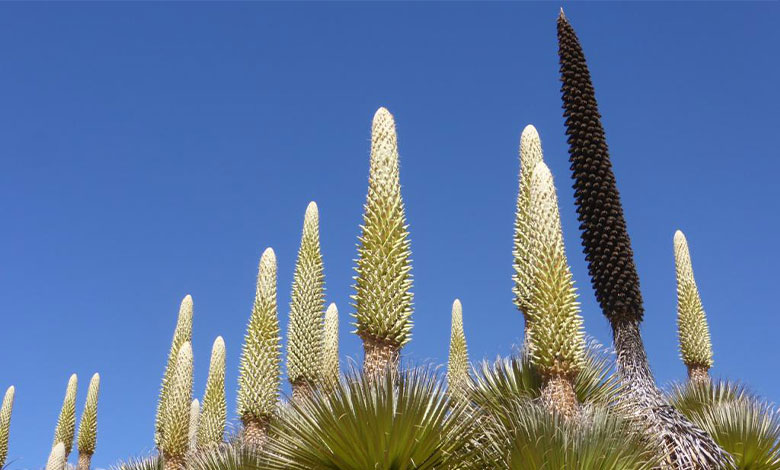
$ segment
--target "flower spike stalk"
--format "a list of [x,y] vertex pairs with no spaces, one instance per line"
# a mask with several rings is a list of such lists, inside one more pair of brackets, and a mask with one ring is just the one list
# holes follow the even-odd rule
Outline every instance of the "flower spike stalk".
[[75,415],[75,407],[77,388],[77,374],[72,374],[68,382],[64,399],[55,430],[54,437],[53,448],[59,443],[64,444],[65,460],[70,453],[74,441],[76,420]]
[[447,384],[450,395],[453,399],[458,400],[465,398],[469,381],[469,363],[466,339],[463,327],[462,306],[459,299],[455,299],[452,306],[451,317],[451,335],[449,349],[449,358],[447,372]]
[[79,453],[77,470],[89,470],[92,456],[95,452],[97,432],[97,410],[100,380],[99,374],[95,373],[92,377],[89,384],[85,406],[81,418],[77,440]]
[[262,446],[265,442],[269,423],[276,410],[281,380],[280,363],[281,338],[277,310],[277,269],[275,253],[269,248],[264,251],[259,264],[256,295],[241,355],[238,396],[238,414],[244,424],[244,442],[251,446]]
[[411,259],[410,242],[401,193],[397,140],[394,118],[386,108],[379,108],[373,117],[372,130],[368,194],[364,209],[363,222],[359,239],[354,300],[356,332],[364,342],[364,373],[371,374],[389,367],[398,368],[401,348],[411,339],[412,292]]
[[221,336],[216,338],[213,345],[206,387],[203,397],[203,402],[197,429],[197,447],[202,448],[219,445],[223,440],[226,424],[227,408],[225,394],[225,361],[226,357],[224,340]]

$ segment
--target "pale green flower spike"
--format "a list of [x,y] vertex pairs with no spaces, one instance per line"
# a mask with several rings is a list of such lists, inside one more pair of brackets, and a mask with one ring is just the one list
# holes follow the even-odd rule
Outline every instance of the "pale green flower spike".
[[549,377],[556,376],[573,378],[583,365],[585,356],[585,343],[582,319],[572,276],[565,253],[556,193],[552,176],[544,162],[538,162],[532,172],[530,188],[530,217],[533,222],[531,236],[532,257],[535,261],[534,268],[534,282],[529,303],[529,311],[531,347],[529,351],[531,359],[543,376]]
[[198,426],[200,415],[200,404],[197,399],[193,399],[190,406],[188,439],[189,443],[189,449],[194,451],[197,447],[197,436]]
[[678,329],[681,355],[684,362],[689,368],[699,368],[710,369],[713,364],[713,354],[708,324],[694,277],[687,239],[679,229],[674,236],[674,241],[678,305]]
[[533,262],[530,244],[530,235],[533,223],[529,216],[530,190],[531,173],[536,164],[543,161],[543,156],[540,138],[538,133],[534,126],[529,124],[524,129],[521,135],[519,154],[520,160],[520,166],[519,185],[514,225],[513,263],[514,273],[513,278],[514,284],[513,288],[514,302],[517,308],[525,315],[527,314],[529,300],[533,284]]
[[464,394],[469,378],[469,365],[467,347],[463,326],[461,302],[457,299],[453,302],[452,309],[451,336],[449,350],[449,359],[447,373],[447,379],[450,395],[456,398],[460,398]]
[[395,361],[400,350],[411,338],[412,287],[410,242],[401,193],[398,150],[394,118],[386,108],[379,108],[373,119],[368,193],[359,240],[354,301],[357,334],[363,339],[368,367],[373,368],[375,364],[368,364],[372,354]]
[[7,389],[0,407],[0,468],[4,467],[7,456],[10,430],[10,422],[12,411],[15,392],[15,388],[12,386]]
[[208,375],[197,432],[197,441],[198,447],[204,447],[220,444],[223,440],[226,424],[227,408],[225,394],[225,361],[226,357],[224,340],[221,336],[216,338],[213,344]]
[[185,342],[181,347],[169,383],[167,403],[162,417],[159,449],[165,459],[176,460],[181,459],[189,450],[189,438],[191,403],[193,379],[193,354],[190,342]]
[[97,428],[97,411],[100,380],[99,374],[95,373],[92,377],[89,384],[85,405],[79,426],[78,439],[78,450],[80,454],[89,455],[94,454],[96,446]]
[[293,385],[304,384],[314,384],[319,381],[322,344],[322,317],[324,305],[324,277],[322,256],[320,251],[318,209],[316,202],[310,202],[305,213],[301,242],[295,267],[291,298],[287,348],[287,372],[289,380]]
[[45,470],[64,470],[66,463],[66,455],[65,444],[59,441],[53,448],[51,452],[46,465]]
[[323,346],[321,370],[323,382],[334,383],[339,380],[340,374],[339,343],[339,323],[338,310],[335,303],[331,303],[327,309],[324,318],[323,330],[322,334],[323,338]]
[[192,338],[193,304],[192,297],[188,295],[184,297],[181,303],[176,326],[174,333],[166,367],[163,377],[158,403],[155,425],[155,442],[158,447],[160,446],[160,433],[162,417],[164,413],[169,387],[169,383],[171,379],[177,358],[178,353],[182,345],[186,342],[191,342]]
[[75,416],[77,385],[77,378],[76,374],[72,374],[68,382],[65,395],[60,413],[55,430],[53,448],[59,443],[64,443],[65,459],[70,453],[74,440],[76,419]]
[[277,270],[275,252],[269,247],[262,255],[259,266],[256,295],[241,354],[238,399],[238,415],[245,421],[264,422],[275,412],[280,391],[281,374],[280,369],[280,331],[277,313]]

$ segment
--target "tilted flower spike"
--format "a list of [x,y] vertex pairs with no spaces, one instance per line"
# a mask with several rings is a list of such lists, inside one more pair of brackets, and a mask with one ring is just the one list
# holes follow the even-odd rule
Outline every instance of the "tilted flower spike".
[[447,379],[448,389],[451,396],[456,399],[462,398],[466,392],[466,388],[469,380],[469,363],[466,340],[463,327],[462,310],[461,302],[457,299],[455,299],[452,306],[451,317],[451,335],[449,349],[449,358],[447,372]]
[[584,364],[586,347],[582,319],[572,276],[565,253],[557,197],[552,176],[547,166],[540,160],[533,169],[530,183],[529,216],[533,222],[529,235],[533,264],[532,278],[533,282],[528,303],[528,322],[530,326],[530,342],[532,346],[528,351],[529,356],[542,377],[542,398],[545,405],[567,417],[573,417],[578,411],[578,404],[573,385],[574,380]]
[[301,242],[296,263],[291,297],[287,347],[287,374],[292,387],[294,399],[309,394],[320,378],[320,366],[322,347],[322,328],[324,301],[324,277],[322,256],[320,251],[318,209],[316,202],[310,202],[305,213]]
[[46,465],[45,470],[63,470],[65,469],[67,458],[66,460],[65,444],[59,441],[53,448],[50,454]]
[[0,407],[0,468],[4,467],[7,456],[10,431],[10,424],[15,392],[15,388],[12,386],[7,389]]
[[176,327],[174,333],[166,367],[164,372],[158,404],[155,425],[155,443],[159,448],[161,435],[160,437],[161,422],[168,395],[169,383],[173,374],[178,353],[183,344],[192,340],[193,303],[191,295],[186,295],[182,301],[180,307]]
[[189,438],[191,402],[193,379],[193,354],[190,342],[185,342],[181,347],[177,357],[173,373],[170,379],[168,393],[168,400],[162,417],[161,442],[159,447],[164,463],[164,470],[181,470],[184,466],[186,455],[189,449]]
[[678,308],[678,328],[681,356],[688,369],[689,377],[692,382],[703,383],[710,383],[709,370],[713,364],[713,353],[708,324],[694,276],[688,245],[685,235],[679,229],[674,236],[674,246],[677,286]]
[[209,371],[197,430],[197,445],[201,448],[220,444],[223,440],[226,424],[227,409],[225,395],[225,361],[226,357],[224,340],[220,335],[214,342],[211,355]]
[[359,239],[354,300],[356,333],[362,338],[364,347],[364,371],[370,374],[390,366],[397,367],[401,348],[411,339],[412,287],[410,242],[401,193],[398,150],[394,118],[386,108],[379,108],[373,118],[368,192]]
[[197,447],[197,438],[198,426],[200,415],[200,404],[197,399],[193,399],[190,406],[189,423],[188,437],[189,445],[189,450],[195,450]]
[[238,397],[238,414],[244,425],[244,442],[253,446],[261,446],[264,442],[270,420],[276,409],[280,391],[281,374],[280,369],[280,331],[277,313],[277,274],[276,259],[273,249],[267,248],[260,259],[256,296],[242,351],[240,366]]
[[529,325],[527,319],[528,304],[533,284],[533,261],[529,238],[534,221],[530,220],[529,209],[531,172],[538,162],[543,161],[541,142],[537,131],[533,125],[527,125],[521,135],[519,155],[520,159],[520,166],[519,185],[514,223],[513,266],[514,270],[513,279],[514,283],[513,290],[515,306],[526,316],[525,333],[525,349],[529,349]]
[[679,469],[700,468],[720,468],[731,464],[731,458],[702,430],[666,403],[653,378],[639,329],[643,314],[642,299],[630,241],[593,86],[584,53],[574,30],[561,11],[558,21],[558,34],[562,97],[577,210],[581,226],[581,237],[596,297],[612,326],[618,371],[624,385],[622,399],[628,410],[648,431],[647,435],[663,447],[670,460],[666,467]]
[[91,458],[95,451],[96,446],[97,428],[97,411],[100,380],[99,374],[95,373],[90,380],[84,409],[82,413],[77,440],[79,454],[77,470],[89,470],[91,462]]
[[327,385],[336,383],[339,379],[340,375],[339,342],[339,317],[337,307],[335,303],[331,303],[328,307],[325,313],[322,335],[323,339],[323,345],[321,369],[322,379],[323,383]]
[[63,443],[65,452],[65,459],[70,453],[74,440],[76,419],[75,416],[75,411],[77,387],[77,374],[72,374],[68,382],[64,399],[55,430],[54,437],[53,448],[59,443]]

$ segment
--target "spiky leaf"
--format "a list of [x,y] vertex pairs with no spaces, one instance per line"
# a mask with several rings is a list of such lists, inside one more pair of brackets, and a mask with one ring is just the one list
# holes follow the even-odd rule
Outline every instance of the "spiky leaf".
[[290,307],[287,349],[287,369],[289,381],[294,384],[303,383],[312,384],[319,381],[322,344],[322,316],[324,304],[324,277],[322,256],[320,251],[318,209],[315,202],[310,202],[305,213],[302,237],[295,268]]
[[213,344],[206,387],[203,397],[202,408],[198,425],[197,443],[200,448],[219,444],[223,441],[226,423],[227,409],[225,395],[225,343],[221,336],[216,338]]
[[411,339],[412,287],[410,242],[401,193],[397,140],[394,120],[388,109],[380,108],[373,118],[368,193],[359,240],[354,303],[357,333],[361,338],[399,348]]
[[166,406],[163,413],[159,448],[162,454],[167,458],[183,457],[189,451],[189,436],[193,378],[193,359],[191,343],[185,342],[180,349],[171,378]]
[[89,384],[85,405],[79,426],[78,441],[78,449],[80,454],[91,455],[95,452],[97,432],[97,411],[100,380],[99,374],[95,373],[92,377]]
[[452,306],[451,334],[449,350],[449,358],[447,372],[447,380],[449,393],[454,397],[461,397],[465,392],[468,385],[469,377],[469,363],[466,340],[463,327],[462,310],[461,302],[456,298]]
[[529,299],[530,347],[529,354],[534,364],[542,375],[548,377],[555,375],[573,378],[583,366],[585,355],[585,342],[582,319],[572,276],[565,253],[556,193],[552,176],[544,162],[538,162],[531,173],[529,214],[533,222],[530,235],[532,256],[534,262],[531,295]]
[[0,407],[0,468],[4,467],[8,451],[8,446],[10,430],[10,422],[14,400],[15,390],[14,386],[12,386],[7,389]]
[[160,431],[162,424],[162,418],[166,404],[170,386],[169,383],[173,374],[178,354],[183,344],[192,341],[192,335],[193,303],[191,295],[186,295],[180,305],[177,322],[174,332],[168,359],[162,380],[161,388],[158,403],[155,425],[155,442],[158,447],[160,446]]
[[678,305],[678,330],[681,356],[685,364],[691,367],[703,367],[709,369],[713,364],[713,354],[708,324],[694,276],[688,245],[685,235],[679,229],[674,236],[674,244]]
[[323,345],[321,370],[323,382],[332,383],[339,380],[340,374],[339,343],[339,315],[337,307],[335,303],[331,303],[328,307],[325,313],[322,333],[323,339]]
[[65,459],[69,455],[73,444],[75,433],[75,411],[77,387],[77,378],[76,374],[72,374],[68,382],[64,399],[55,430],[54,436],[53,447],[60,443],[64,443]]
[[275,412],[278,399],[281,378],[280,367],[280,331],[277,313],[277,272],[275,252],[269,248],[264,251],[259,264],[256,295],[241,355],[238,397],[238,415],[245,420],[264,420]]

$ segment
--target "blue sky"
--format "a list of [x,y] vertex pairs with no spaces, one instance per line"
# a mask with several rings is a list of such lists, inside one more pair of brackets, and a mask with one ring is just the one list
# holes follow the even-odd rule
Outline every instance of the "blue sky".
[[[319,202],[328,299],[340,306],[342,353],[360,359],[361,344],[349,325],[352,266],[367,183],[370,120],[377,107],[386,105],[397,118],[403,189],[412,239],[415,304],[413,339],[403,354],[414,362],[446,361],[451,301],[460,297],[471,358],[478,359],[509,353],[522,337],[522,319],[511,303],[511,237],[518,168],[517,149],[521,128],[533,122],[542,136],[546,160],[556,178],[568,254],[580,292],[587,332],[606,344],[612,338],[592,294],[577,230],[560,102],[555,21],[560,4],[334,4],[7,4],[0,5],[0,313],[4,335],[0,349],[0,387],[17,386],[9,455],[10,469],[35,469],[44,466],[68,376],[79,373],[79,414],[92,372],[102,373],[98,444],[93,463],[100,468],[151,451],[156,398],[180,300],[187,292],[194,296],[195,394],[202,395],[212,340],[222,334],[227,345],[229,411],[233,419],[239,350],[251,307],[258,259],[265,246],[273,246],[278,256],[280,321],[286,331],[290,284],[304,210],[310,199]],[[778,104],[779,3],[598,3],[564,5],[589,59],[636,256],[647,311],[642,333],[659,383],[685,378],[685,368],[678,358],[672,237],[678,227],[686,232],[715,347],[715,375],[743,380],[772,401],[780,400],[777,345],[778,190]]]

